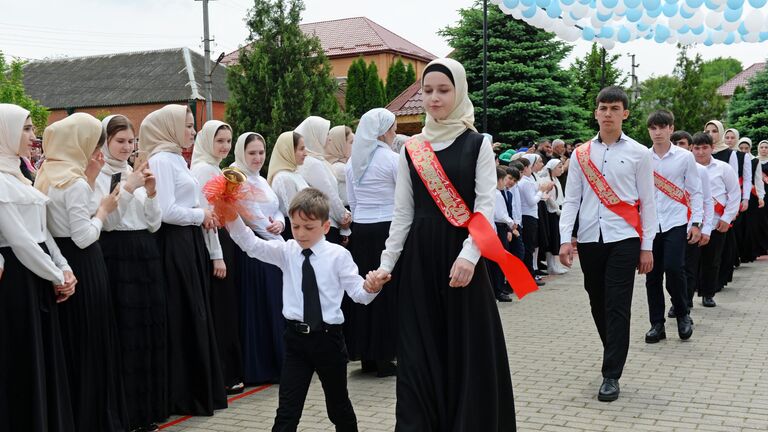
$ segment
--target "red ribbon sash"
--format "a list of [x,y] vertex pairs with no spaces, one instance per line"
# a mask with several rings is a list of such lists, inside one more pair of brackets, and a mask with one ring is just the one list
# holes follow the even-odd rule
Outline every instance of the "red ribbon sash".
[[715,204],[714,205],[714,211],[717,216],[721,216],[724,214],[725,206],[716,200],[714,200]]
[[483,214],[471,211],[449,179],[441,165],[429,141],[422,141],[417,138],[411,138],[405,145],[417,173],[438,207],[448,221],[456,227],[467,228],[482,256],[495,262],[499,265],[517,297],[521,299],[526,295],[538,289],[537,285],[522,261],[505,250],[491,224]]
[[655,171],[654,172],[654,183],[656,188],[673,200],[685,206],[687,210],[687,220],[690,220],[691,215],[690,198],[688,193]]
[[575,152],[580,166],[588,183],[603,205],[620,217],[636,230],[642,241],[642,226],[638,208],[640,203],[638,199],[635,205],[631,205],[621,200],[591,160],[590,157],[590,144],[586,144],[578,148]]

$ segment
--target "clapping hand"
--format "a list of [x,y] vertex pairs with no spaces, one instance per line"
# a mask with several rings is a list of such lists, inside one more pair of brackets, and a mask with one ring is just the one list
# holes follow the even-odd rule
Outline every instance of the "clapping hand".
[[366,279],[363,286],[366,292],[371,293],[376,293],[380,292],[384,284],[391,280],[391,274],[383,270],[379,269],[380,270],[371,271],[366,275]]

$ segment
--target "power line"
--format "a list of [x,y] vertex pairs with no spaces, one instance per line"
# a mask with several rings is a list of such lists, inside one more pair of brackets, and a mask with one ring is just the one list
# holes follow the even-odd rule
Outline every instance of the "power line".
[[132,38],[136,37],[157,38],[177,38],[198,37],[198,35],[186,35],[170,36],[166,33],[162,34],[140,33],[134,33],[132,32],[127,34],[123,33],[101,32],[95,31],[73,30],[61,28],[38,26],[36,25],[33,30],[28,26],[24,26],[13,24],[0,22],[0,26],[15,29],[18,31],[31,31],[35,33],[52,33],[63,34],[86,35],[95,35],[121,37],[128,37]]

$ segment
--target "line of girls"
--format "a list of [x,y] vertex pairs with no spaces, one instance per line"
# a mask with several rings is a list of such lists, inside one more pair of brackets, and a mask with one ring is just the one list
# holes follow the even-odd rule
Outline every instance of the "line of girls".
[[[245,384],[277,382],[282,362],[281,270],[248,257],[233,245],[225,230],[216,228],[217,220],[202,194],[202,186],[220,171],[219,165],[231,149],[233,130],[225,123],[209,120],[196,135],[192,113],[186,106],[169,105],[148,115],[141,124],[138,166],[129,166],[136,135],[134,127],[124,115],[109,116],[101,122],[86,113],[76,113],[47,127],[43,137],[44,162],[32,184],[19,169],[19,157],[27,156],[35,135],[28,112],[14,105],[1,104],[0,119],[0,307],[0,430],[51,431],[151,431],[172,414],[209,415],[227,406],[226,394],[241,392]],[[235,145],[235,163],[263,196],[251,205],[245,222],[263,239],[290,238],[290,222],[284,216],[294,193],[310,185],[322,190],[331,200],[333,228],[327,239],[350,244],[362,275],[378,267],[393,210],[397,154],[390,150],[396,129],[394,116],[383,108],[362,116],[357,136],[344,126],[331,129],[328,120],[311,116],[293,131],[282,133],[275,144],[266,179],[259,174],[266,159],[266,141],[253,131],[240,135]],[[363,359],[383,377],[392,374],[395,351],[394,303],[397,292],[393,289],[371,309],[346,307],[350,359]],[[191,169],[180,154],[195,143]],[[111,191],[113,175],[120,174],[121,183]],[[352,214],[356,215],[356,234],[350,237]]]

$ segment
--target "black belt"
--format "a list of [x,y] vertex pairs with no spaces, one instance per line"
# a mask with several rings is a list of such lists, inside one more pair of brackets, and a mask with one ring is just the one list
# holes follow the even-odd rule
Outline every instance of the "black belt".
[[309,324],[303,322],[292,320],[287,320],[287,326],[291,329],[297,333],[301,334],[305,334],[325,332],[326,333],[330,331],[342,331],[342,324],[331,324],[323,323],[321,329],[311,330]]

